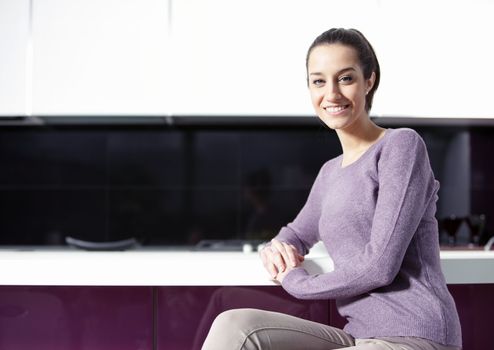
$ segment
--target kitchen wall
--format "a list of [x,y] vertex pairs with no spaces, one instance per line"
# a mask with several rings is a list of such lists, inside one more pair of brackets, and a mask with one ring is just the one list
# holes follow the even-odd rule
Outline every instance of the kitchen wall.
[[[341,152],[336,135],[321,125],[316,118],[224,118],[219,121],[197,118],[179,118],[169,125],[79,123],[36,126],[5,126],[0,129],[0,245],[40,245],[63,244],[66,236],[95,241],[106,241],[135,237],[144,245],[192,245],[206,239],[269,239],[284,225],[292,220],[304,203],[317,172],[323,163]],[[379,118],[375,121],[387,127],[412,126],[421,134],[427,144],[433,169],[441,185],[437,216],[439,220],[452,215],[486,214],[487,226],[483,239],[494,233],[494,206],[491,202],[494,181],[493,154],[494,125],[475,126],[472,121],[463,120],[463,125],[456,119],[445,125],[443,120],[431,120],[425,125],[422,119]],[[468,226],[463,223],[458,235],[458,244],[468,244]],[[449,237],[442,231],[441,240],[446,244]]]

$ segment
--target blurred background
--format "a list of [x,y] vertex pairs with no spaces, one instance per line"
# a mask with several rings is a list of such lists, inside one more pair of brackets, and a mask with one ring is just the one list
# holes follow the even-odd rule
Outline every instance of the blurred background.
[[491,102],[494,53],[490,40],[494,1],[296,0],[0,0],[0,245],[63,245],[67,236],[92,241],[111,241],[134,237],[144,246],[191,246],[205,240],[267,240],[276,234],[302,208],[315,176],[324,162],[342,153],[336,135],[317,120],[311,106],[305,80],[305,54],[314,37],[332,27],[358,28],[370,40],[380,60],[382,76],[370,116],[383,127],[412,127],[421,134],[427,145],[434,172],[441,184],[437,216],[441,228],[440,237],[443,246],[474,247],[485,243],[494,233],[494,155],[494,106]]

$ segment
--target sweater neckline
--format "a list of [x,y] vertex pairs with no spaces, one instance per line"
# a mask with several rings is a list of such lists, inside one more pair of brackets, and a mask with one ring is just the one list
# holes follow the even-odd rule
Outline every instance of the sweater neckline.
[[343,167],[342,165],[343,155],[342,153],[337,159],[337,165],[338,169],[342,171],[346,170],[355,166],[363,160],[369,154],[380,144],[385,140],[393,129],[391,128],[387,128],[384,133],[384,135],[370,146],[361,156],[351,163]]

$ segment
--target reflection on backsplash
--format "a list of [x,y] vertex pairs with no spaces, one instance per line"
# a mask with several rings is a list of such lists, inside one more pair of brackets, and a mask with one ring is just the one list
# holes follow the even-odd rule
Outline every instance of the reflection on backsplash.
[[[489,238],[486,229],[486,215],[482,214],[474,214],[463,217],[453,215],[440,219],[439,224],[440,234],[446,234],[446,239],[443,239],[443,243],[445,240],[449,246],[463,245],[467,244],[469,246],[474,247],[485,244]],[[461,230],[463,225],[466,230]],[[466,231],[466,235],[462,232]]]
[[[336,135],[318,124],[237,126],[237,125],[173,127],[167,128],[101,126],[85,127],[75,125],[68,127],[0,128],[0,209],[2,213],[0,224],[0,245],[63,245],[66,236],[92,241],[107,241],[135,237],[144,245],[193,245],[203,240],[232,239],[265,240],[274,236],[281,227],[292,220],[304,204],[313,181],[322,163],[342,153]],[[441,226],[440,238],[443,244],[482,244],[494,231],[493,217],[494,171],[492,167],[494,127],[479,128],[427,126],[415,128],[423,137],[427,145],[434,173],[441,183],[437,216]],[[453,221],[452,214],[459,218],[460,222]]]

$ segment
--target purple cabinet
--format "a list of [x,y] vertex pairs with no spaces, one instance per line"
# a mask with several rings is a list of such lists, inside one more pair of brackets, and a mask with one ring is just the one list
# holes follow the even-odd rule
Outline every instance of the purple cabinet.
[[[345,321],[338,315],[333,301],[299,301],[290,296],[279,287],[81,287],[30,287],[26,286],[10,287],[1,286],[0,291],[0,349],[31,350],[168,350],[199,349],[216,315],[228,309],[251,307],[281,312],[343,328]],[[461,321],[464,345],[462,350],[494,349],[494,339],[491,319],[494,314],[494,284],[480,284],[476,285],[452,285],[448,286],[456,302]]]
[[[236,308],[251,307],[283,312],[315,321],[330,324],[341,329],[347,321],[338,314],[334,301],[299,301],[289,296],[280,287],[163,287],[157,289],[157,350],[199,349],[215,316],[225,310]],[[478,284],[476,285],[449,285],[448,287],[456,302],[462,327],[463,339],[463,350],[494,349],[494,339],[491,320],[494,314],[494,284]]]
[[188,349],[199,350],[214,319],[222,311],[238,308],[257,308],[285,313],[322,323],[329,323],[328,301],[301,301],[290,296],[280,287],[162,287],[157,289],[157,350],[179,350]]
[[493,330],[494,302],[494,284],[471,284],[467,285],[449,285],[448,287],[456,303],[462,328],[463,346],[463,350],[494,349],[494,334]]
[[0,287],[0,349],[33,350],[151,350],[153,335],[153,292],[151,287]]

